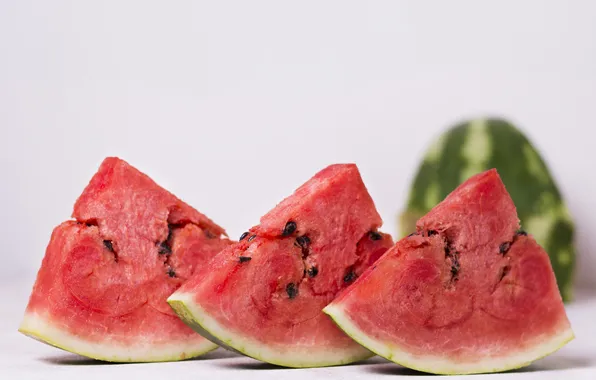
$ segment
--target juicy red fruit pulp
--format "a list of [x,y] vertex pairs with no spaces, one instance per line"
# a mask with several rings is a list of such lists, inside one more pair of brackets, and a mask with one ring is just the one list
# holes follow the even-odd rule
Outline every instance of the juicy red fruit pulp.
[[148,177],[118,158],[107,158],[75,204],[73,215],[75,220],[62,223],[54,230],[25,313],[38,315],[59,328],[92,344],[109,342],[129,347],[166,344],[174,342],[200,342],[204,339],[195,333],[176,317],[165,300],[193,273],[204,267],[211,258],[231,243],[225,236],[224,230],[209,219],[156,184]]

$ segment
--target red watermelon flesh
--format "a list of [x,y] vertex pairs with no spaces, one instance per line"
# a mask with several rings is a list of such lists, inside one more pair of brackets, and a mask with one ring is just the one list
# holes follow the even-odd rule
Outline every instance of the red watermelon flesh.
[[343,330],[364,346],[382,356],[405,366],[428,372],[451,374],[501,371],[521,367],[556,350],[574,337],[565,312],[548,256],[533,238],[520,231],[514,205],[495,169],[470,178],[417,223],[417,232],[401,240],[349,288],[334,300],[325,310]]
[[342,364],[368,357],[372,354],[360,346],[338,329],[321,311],[339,291],[347,287],[393,244],[390,236],[377,232],[381,219],[355,165],[332,165],[317,174],[262,218],[260,224],[243,235],[240,242],[226,249],[215,258],[209,271],[201,272],[186,283],[168,300],[181,317],[197,330],[220,344],[260,360],[291,367],[305,367]]
[[94,358],[111,361],[154,361],[179,360],[201,354],[217,347],[181,322],[166,302],[167,297],[195,272],[206,266],[207,262],[231,243],[225,236],[224,230],[209,219],[162,188],[145,175],[118,158],[107,158],[103,163],[75,204],[73,216],[76,220],[64,222],[54,230],[34,286],[20,331],[35,338],[60,348]]

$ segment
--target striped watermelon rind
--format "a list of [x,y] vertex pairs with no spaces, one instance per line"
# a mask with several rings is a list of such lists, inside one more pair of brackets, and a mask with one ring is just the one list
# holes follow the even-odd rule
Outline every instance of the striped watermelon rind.
[[502,119],[494,118],[469,120],[454,126],[437,138],[427,151],[412,184],[406,208],[400,216],[400,238],[415,231],[415,222],[443,199],[462,182],[473,175],[495,167],[499,172],[516,206],[523,229],[534,236],[537,242],[548,252],[561,294],[564,301],[573,300],[573,280],[576,252],[574,245],[574,223],[554,179],[540,154],[524,134],[512,124]]

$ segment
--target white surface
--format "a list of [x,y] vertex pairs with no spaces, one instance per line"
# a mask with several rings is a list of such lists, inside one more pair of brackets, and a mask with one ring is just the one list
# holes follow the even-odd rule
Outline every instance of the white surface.
[[596,82],[596,1],[460,1],[232,1],[49,1],[1,0],[0,5],[0,122],[2,145],[0,151],[2,258],[11,264],[0,266],[1,279],[35,273],[53,227],[68,217],[75,200],[105,155],[120,155],[225,227],[234,239],[257,221],[259,217],[322,167],[335,162],[356,161],[385,222],[385,230],[395,234],[395,218],[404,203],[409,181],[422,153],[436,133],[461,118],[483,114],[505,115],[525,129],[546,157],[578,222],[579,281],[596,283],[596,176],[592,175],[596,158],[596,113],[594,109]]
[[[0,298],[7,307],[0,308],[0,380],[15,379],[23,380],[34,379],[52,380],[135,379],[252,379],[293,380],[338,378],[354,380],[365,379],[378,380],[386,376],[400,377],[410,375],[425,375],[398,366],[376,357],[358,365],[315,369],[285,369],[272,366],[219,349],[202,359],[182,362],[141,364],[104,364],[79,357],[40,343],[16,332],[27,298],[29,286],[0,287]],[[594,322],[596,315],[596,294],[590,297],[580,297],[577,302],[568,308],[569,316],[577,338],[556,353],[537,362],[528,368],[509,373],[474,377],[496,380],[505,379],[538,379],[543,380],[578,379],[594,380],[596,376],[596,326]]]

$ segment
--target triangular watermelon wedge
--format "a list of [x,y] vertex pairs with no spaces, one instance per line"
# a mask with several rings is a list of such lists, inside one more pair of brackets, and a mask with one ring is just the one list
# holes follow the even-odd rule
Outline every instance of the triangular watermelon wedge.
[[73,220],[64,222],[54,229],[40,269],[19,331],[48,344],[95,359],[119,362],[139,362],[180,360],[200,355],[217,347],[181,322],[166,302],[166,298],[179,287],[184,280],[203,267],[220,251],[231,244],[221,227],[159,186],[147,176],[118,158],[106,158],[74,206]]
[[390,236],[376,232],[382,221],[355,165],[349,164],[328,166],[261,218],[261,223],[242,236],[239,242],[216,256],[209,269],[198,273],[167,300],[183,319],[197,331],[221,345],[260,360],[287,367],[308,367],[344,364],[366,358],[373,355],[345,335],[322,311],[338,292],[347,287],[393,244]]
[[422,371],[440,374],[460,374],[502,371],[522,367],[557,350],[574,337],[557,286],[547,253],[529,236],[519,228],[515,207],[495,169],[471,177],[417,222],[417,232],[401,240],[359,278],[356,283],[338,296],[325,310],[344,331],[366,348],[401,365]]

